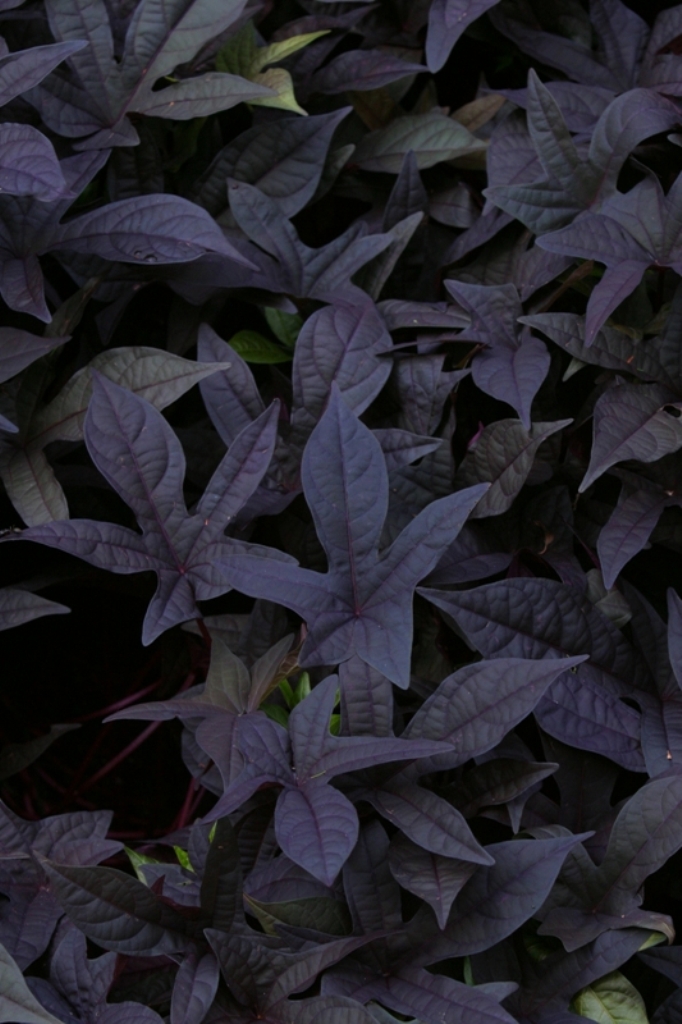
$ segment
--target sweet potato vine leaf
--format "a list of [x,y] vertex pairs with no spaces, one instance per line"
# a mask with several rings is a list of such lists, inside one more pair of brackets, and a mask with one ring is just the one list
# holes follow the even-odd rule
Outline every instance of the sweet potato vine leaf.
[[74,198],[82,192],[105,163],[108,151],[79,154],[62,160],[59,168],[66,184],[65,194],[42,201],[32,196],[0,196],[0,262],[2,266],[1,295],[11,309],[30,314],[48,323],[52,319],[45,300],[43,276],[38,256],[54,250],[63,250],[95,255],[107,260],[142,265],[192,261],[209,252],[217,253],[252,268],[253,264],[228,243],[215,221],[200,207],[175,195],[155,194],[128,198],[94,209],[61,223]]
[[487,489],[486,483],[432,502],[403,531],[386,551],[377,550],[388,506],[388,479],[384,457],[378,441],[346,406],[336,385],[332,385],[330,403],[306,446],[302,463],[303,489],[328,560],[329,571],[323,574],[282,561],[281,554],[270,547],[230,556],[219,563],[227,583],[253,597],[268,597],[297,612],[307,623],[309,633],[301,651],[300,665],[337,664],[357,655],[401,687],[408,686],[412,629],[412,597],[415,586],[434,568],[443,549],[456,537],[470,512]]
[[60,1020],[42,1006],[31,992],[18,966],[2,945],[0,945],[0,1022],[19,1024],[60,1024]]
[[[265,783],[283,786],[276,805],[274,819],[275,834],[284,854],[327,886],[331,886],[357,842],[359,828],[357,813],[349,798],[327,783],[338,775],[396,761],[409,761],[447,751],[447,745],[429,738],[412,740],[370,736],[336,737],[330,732],[329,723],[337,699],[338,677],[330,676],[314,688],[311,693],[292,710],[289,720],[289,738],[282,727],[262,716],[244,716],[237,739],[243,758],[244,770],[218,801],[206,820],[214,820],[236,809]],[[486,855],[472,838],[469,850],[471,860],[487,860]],[[289,739],[293,768],[289,763]]]
[[[218,467],[192,515],[187,511],[182,491],[185,463],[182,447],[166,420],[150,403],[96,373],[93,383],[93,395],[84,426],[86,445],[97,468],[137,516],[142,533],[115,524],[86,519],[60,520],[27,529],[19,537],[62,550],[116,573],[155,572],[159,581],[143,624],[143,644],[148,644],[169,627],[199,615],[195,601],[217,596],[227,591],[224,575],[216,568],[215,559],[236,543],[224,537],[224,531],[258,485],[269,464],[275,442],[278,408],[276,402],[237,437]],[[289,557],[277,552],[280,560]]]
[[429,70],[434,73],[440,70],[446,62],[456,42],[469,25],[496,4],[499,0],[434,0],[430,8],[426,47],[426,57]]
[[618,176],[628,156],[640,142],[679,123],[681,112],[673,102],[647,89],[633,89],[611,102],[598,120],[591,135],[589,150],[585,157],[572,138],[558,103],[532,69],[528,77],[527,108],[529,132],[545,175],[544,180],[496,186],[485,190],[485,196],[506,212],[517,218],[537,235],[562,227],[586,209],[598,210],[602,203],[615,194]]
[[536,242],[540,247],[552,252],[599,261],[606,264],[607,270],[593,289],[587,304],[585,336],[586,345],[591,345],[600,329],[617,306],[637,287],[648,267],[670,267],[682,274],[682,231],[680,227],[682,203],[682,175],[678,175],[666,196],[657,178],[649,176],[625,194],[617,194],[604,203],[600,213],[586,213],[561,230],[542,235]]
[[160,90],[153,90],[157,81],[166,79],[177,66],[190,62],[206,43],[238,21],[245,0],[176,0],[171,4],[161,4],[156,0],[145,0],[137,5],[127,31],[122,55],[116,60],[108,10],[104,0],[46,0],[47,15],[54,37],[60,41],[87,40],[88,46],[68,59],[73,73],[70,79],[55,73],[30,92],[29,99],[38,108],[48,128],[73,139],[89,136],[79,147],[91,149],[137,145],[140,137],[127,115],[136,114],[182,120],[201,117],[227,109],[240,102],[273,95],[268,88],[235,75],[209,72],[204,75],[177,80]]
[[[25,374],[17,391],[16,405],[19,431],[17,436],[0,441],[0,474],[9,498],[27,526],[35,526],[56,519],[68,518],[69,512],[65,494],[44,452],[45,446],[57,440],[74,442],[82,440],[84,423],[92,391],[92,371],[96,371],[162,409],[176,400],[196,383],[217,370],[225,369],[227,363],[201,364],[152,347],[132,346],[106,350],[95,357],[89,365],[77,371],[54,398],[45,405],[41,404],[45,392],[52,382],[52,366],[44,361]],[[16,332],[25,356],[33,349],[47,351],[50,341],[62,344],[66,339],[36,339],[24,332]]]

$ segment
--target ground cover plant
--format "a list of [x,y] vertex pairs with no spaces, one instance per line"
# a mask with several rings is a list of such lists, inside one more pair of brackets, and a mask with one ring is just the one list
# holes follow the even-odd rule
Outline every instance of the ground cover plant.
[[682,652],[682,5],[599,0],[0,0],[0,627],[4,643],[0,706],[0,1021],[9,1024],[248,1024],[571,1024],[678,1024],[682,1004]]

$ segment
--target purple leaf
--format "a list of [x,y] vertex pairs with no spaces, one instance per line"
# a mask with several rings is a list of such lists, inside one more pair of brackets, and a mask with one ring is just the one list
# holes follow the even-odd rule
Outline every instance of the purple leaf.
[[649,688],[649,675],[646,666],[617,628],[572,588],[546,579],[520,578],[491,584],[465,592],[447,593],[425,589],[420,592],[454,619],[470,641],[488,658],[513,657],[552,658],[588,654],[590,659],[554,681],[546,697],[536,706],[536,716],[545,729],[574,746],[599,752],[634,770],[640,770],[643,763],[639,742],[640,714],[620,701],[621,696],[631,696],[633,686],[645,691]]
[[195,602],[224,593],[227,588],[215,569],[215,557],[231,543],[223,537],[224,530],[258,485],[270,461],[275,439],[277,408],[276,404],[239,435],[211,478],[193,516],[187,512],[182,494],[185,460],[180,444],[166,421],[153,406],[98,374],[85,426],[86,443],[97,468],[138,517],[142,535],[124,527],[87,520],[60,521],[28,529],[20,537],[59,548],[115,572],[128,574],[152,569],[158,576],[157,590],[145,618],[142,641],[147,644],[167,628],[198,615]]
[[42,202],[50,202],[69,194],[59,162],[51,142],[41,133],[30,125],[6,123],[0,126],[0,191],[8,195],[31,196]]
[[499,1004],[499,1000],[479,987],[472,987],[445,976],[432,974],[423,969],[406,967],[401,970],[400,975],[370,982],[356,997],[375,998],[403,1014],[418,1014],[423,1024],[440,1024],[445,1020],[454,1024],[511,1024],[514,1019]]
[[429,70],[434,73],[440,70],[446,62],[456,42],[469,25],[496,4],[499,0],[434,0],[429,12],[429,20],[426,45],[426,57]]
[[162,901],[138,880],[116,869],[104,867],[74,867],[43,859],[43,865],[53,891],[65,912],[83,933],[102,947],[114,951],[134,951],[140,955],[154,956],[163,953],[177,954],[189,946],[188,924],[178,912]]
[[288,789],[278,800],[275,815],[275,827],[278,840],[284,853],[326,885],[331,886],[356,843],[358,834],[358,821],[355,809],[348,799],[339,791],[327,786],[310,784],[301,789]]
[[575,314],[567,313],[549,313],[519,318],[523,322],[541,331],[571,355],[582,362],[618,371],[623,374],[631,374],[646,381],[657,381],[675,390],[677,386],[673,366],[677,353],[670,353],[670,363],[667,356],[662,362],[663,345],[642,347],[624,332],[613,327],[603,326],[589,347],[585,343],[585,319]]
[[0,329],[0,383],[15,376],[37,359],[68,341],[68,337],[40,337],[18,328],[5,327]]
[[593,290],[588,302],[585,341],[589,345],[610,314],[635,288],[649,265],[682,267],[682,239],[677,228],[677,208],[682,200],[682,175],[680,175],[665,196],[657,179],[646,178],[625,195],[618,193],[605,203],[600,214],[586,214],[567,227],[538,239],[538,245],[552,252],[598,260],[606,264],[608,270]]
[[338,664],[355,654],[402,687],[408,683],[412,592],[419,580],[435,567],[442,547],[453,540],[483,490],[476,488],[431,503],[380,557],[377,548],[387,508],[387,474],[379,443],[346,406],[335,386],[329,403],[305,450],[302,469],[303,488],[330,565],[327,575],[273,561],[268,548],[259,555],[235,555],[221,564],[228,583],[253,596],[268,595],[303,616],[310,631],[301,652],[301,665]]
[[389,855],[389,862],[392,874],[402,887],[420,897],[432,907],[440,928],[445,927],[454,899],[476,869],[476,865],[469,862],[441,856],[425,850],[413,843],[403,835],[398,834],[392,840]]
[[200,389],[211,419],[225,445],[230,446],[239,432],[247,427],[264,411],[265,407],[250,369],[239,354],[218,336],[208,324],[202,324],[199,329],[198,342],[198,357],[201,362],[230,362],[224,371],[201,382]]
[[111,812],[79,812],[47,818],[38,823],[22,821],[0,803],[0,892],[7,895],[0,918],[0,940],[21,967],[27,967],[43,953],[63,912],[46,880],[40,858],[53,856],[69,864],[82,865],[95,864],[119,851],[121,844],[104,839],[111,821]]
[[133,263],[150,264],[188,261],[210,252],[215,252],[250,267],[254,266],[231,246],[211,217],[199,207],[178,197],[167,195],[137,197],[113,203],[69,222],[59,230],[51,246],[57,248],[66,248],[77,252],[94,253],[106,259]]
[[542,234],[560,227],[586,209],[598,210],[601,204],[615,194],[618,175],[628,156],[642,140],[672,127],[679,122],[679,111],[669,100],[646,89],[633,89],[609,103],[594,127],[587,157],[583,159],[571,137],[558,104],[551,91],[541,83],[535,72],[530,70],[527,97],[529,132],[546,177],[531,184],[502,185],[485,190],[485,195],[509,214],[515,216],[536,234]]
[[[390,246],[394,240],[392,232],[369,235],[363,222],[354,224],[331,242],[316,249],[311,249],[300,241],[294,227],[286,218],[276,201],[251,185],[231,179],[227,182],[230,210],[245,236],[259,248],[248,246],[248,259],[257,264],[261,272],[255,278],[252,273],[243,275],[244,284],[302,297],[311,296],[328,302],[334,297],[351,299],[353,295],[359,298],[361,294],[350,282],[350,278],[363,266]],[[224,268],[220,263],[217,282],[224,287]],[[207,280],[204,268],[201,280]],[[187,272],[184,277],[191,281],[191,276]]]
[[414,152],[419,170],[423,170],[440,162],[468,154],[481,152],[486,144],[479,140],[462,125],[437,110],[433,110],[425,114],[406,114],[397,118],[386,127],[369,133],[360,141],[353,155],[353,163],[368,171],[380,171],[398,174],[406,154],[410,151]]
[[383,230],[388,231],[404,219],[416,213],[422,214],[428,206],[429,201],[427,192],[422,182],[414,152],[410,150],[405,156],[402,167],[389,196],[384,212],[382,223]]
[[611,589],[624,566],[646,546],[663,510],[671,501],[669,496],[655,488],[646,486],[633,488],[623,484],[617,504],[609,519],[600,532],[597,544],[597,548],[603,575],[605,588]]
[[24,1024],[60,1024],[59,1018],[55,1017],[42,1006],[31,992],[25,980],[19,967],[2,945],[0,945],[0,1013],[6,1021],[15,1020]]
[[621,384],[607,390],[598,400],[594,410],[594,437],[589,466],[579,488],[582,493],[600,476],[616,463],[632,459],[642,462],[652,462],[682,448],[682,421],[679,417],[682,404],[665,387],[655,384],[647,385]]
[[359,417],[381,390],[391,371],[390,361],[379,356],[391,349],[391,339],[373,303],[369,300],[363,304],[339,300],[312,314],[305,322],[297,339],[292,374],[293,401],[292,430],[301,432],[306,439],[322,415],[334,383],[342,395],[345,405]]
[[133,100],[128,108],[131,112],[174,120],[188,120],[200,117],[205,117],[230,108],[240,103],[273,95],[273,91],[269,88],[236,75],[216,72],[209,73],[184,80],[147,94],[138,100]]
[[31,92],[29,99],[39,110],[46,124],[57,133],[77,138],[91,136],[81,144],[81,148],[105,148],[117,145],[136,145],[140,138],[126,115],[137,112],[175,118],[192,118],[227,109],[244,100],[270,95],[271,91],[239,77],[213,73],[183,80],[156,92],[153,85],[171,74],[174,69],[193,60],[205,44],[222,33],[238,20],[244,5],[243,0],[231,0],[225,3],[207,0],[178,4],[168,10],[157,2],[148,2],[137,6],[127,30],[122,54],[115,54],[108,8],[103,0],[84,5],[77,0],[47,0],[47,15],[53,35],[62,42],[77,39],[89,43],[83,50],[71,53],[69,61],[77,76],[76,82],[68,82],[53,74]]
[[240,135],[219,152],[207,169],[195,182],[188,197],[215,217],[227,206],[227,178],[254,185],[277,202],[283,214],[288,217],[294,216],[312,199],[320,181],[332,136],[340,123],[348,114],[350,108],[346,107],[332,113],[307,117],[287,118],[254,126]]
[[470,955],[489,948],[509,935],[536,913],[548,895],[569,851],[580,842],[581,837],[570,836],[556,839],[536,840],[516,840],[487,846],[495,860],[494,866],[478,868],[456,899],[444,932],[425,943],[419,957],[421,963],[429,963],[455,956]]
[[499,286],[481,286],[446,280],[447,289],[471,317],[471,327],[459,336],[462,340],[482,342],[486,346],[482,352],[473,355],[472,374],[475,384],[488,394],[511,405],[517,412],[526,430],[531,430],[530,413],[531,404],[549,369],[550,359],[544,345],[540,345],[516,324],[523,309],[516,288],[511,284]]
[[[647,877],[661,867],[682,845],[682,775],[674,774],[654,779],[638,790],[627,802],[618,815],[611,831],[605,857],[597,868],[587,856],[580,858],[575,867],[570,859],[559,886],[547,905],[541,932],[560,936],[569,952],[584,945],[609,928],[625,928],[629,926],[655,926],[653,914],[639,916],[642,886]],[[664,922],[659,930],[666,930]]]
[[408,741],[386,737],[334,737],[329,730],[330,718],[337,699],[337,677],[331,676],[315,687],[309,695],[292,710],[289,721],[293,763],[291,769],[286,749],[287,733],[264,717],[249,716],[242,718],[237,740],[244,760],[244,768],[209,814],[209,821],[228,814],[263,784],[272,782],[286,787],[278,799],[275,812],[275,831],[281,847],[288,857],[326,885],[331,886],[357,839],[357,817],[354,807],[343,794],[325,785],[337,775],[395,761],[411,761],[443,750],[443,744],[427,740]]
[[339,678],[342,719],[345,725],[345,732],[352,736],[364,735],[378,737],[386,737],[392,735],[393,719],[393,700],[392,685],[386,677],[358,658],[351,658],[339,666]]
[[87,45],[85,40],[43,45],[9,53],[0,58],[0,106],[4,104],[35,86],[60,63],[72,54],[77,52]]
[[[521,721],[533,710],[547,688],[565,671],[588,659],[586,654],[558,664],[550,661],[529,661],[513,658],[502,658],[466,666],[444,679],[413,717],[404,733],[405,737],[438,739],[451,743],[455,755],[443,755],[450,768],[491,750]],[[428,771],[437,770],[440,754],[423,766]]]
[[380,814],[397,827],[420,848],[445,857],[454,858],[480,865],[490,865],[491,858],[486,849],[479,845],[462,815],[446,801],[431,791],[407,781],[397,780],[373,790],[362,791],[362,798],[370,802]]
[[568,1018],[573,1015],[566,1012],[571,998],[583,988],[619,967],[631,957],[645,942],[646,934],[642,929],[633,928],[604,934],[593,943],[570,954],[560,950],[547,957],[536,971],[536,976],[509,1000],[515,1013],[522,1021],[530,1021],[536,1024],[568,1024]]
[[443,417],[444,405],[449,395],[462,378],[463,374],[457,371],[443,372],[444,357],[440,355],[426,355],[397,360],[394,366],[391,381],[400,403],[400,410],[398,423],[401,428],[423,435],[434,435]]
[[65,606],[41,597],[29,591],[13,587],[5,587],[0,589],[0,631],[16,627],[26,622],[32,621],[45,615],[60,614],[66,614],[71,610]]
[[184,957],[174,983],[170,1011],[170,1024],[201,1024],[205,1017],[214,999],[219,984],[219,968],[214,954],[210,951],[201,955],[191,949]]
[[351,84],[354,91],[372,90],[380,88],[405,77],[418,74],[427,70],[424,66],[402,60],[396,56],[376,50],[352,50],[340,54],[313,75],[311,82],[311,90],[325,94],[345,93]]
[[544,64],[562,71],[574,81],[607,89],[614,93],[626,91],[637,84],[638,65],[642,58],[647,39],[647,25],[642,19],[618,0],[593,0],[590,10],[601,45],[597,53],[591,49],[589,42],[543,31],[534,17],[528,22],[516,20],[499,7],[490,14],[495,27],[524,51]]
[[481,518],[497,515],[507,511],[522,488],[532,468],[535,456],[542,443],[558,431],[569,425],[572,421],[566,420],[549,423],[534,423],[528,431],[518,420],[501,419],[485,428],[470,448],[456,475],[456,485],[467,487],[489,482],[490,487],[472,513],[472,518]]

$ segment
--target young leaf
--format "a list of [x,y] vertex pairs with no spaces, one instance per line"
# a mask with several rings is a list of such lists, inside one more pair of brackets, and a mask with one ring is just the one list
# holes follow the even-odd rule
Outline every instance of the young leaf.
[[615,971],[586,987],[573,998],[572,1009],[581,1016],[602,1024],[648,1024],[647,1012],[643,998],[632,983],[620,971]]

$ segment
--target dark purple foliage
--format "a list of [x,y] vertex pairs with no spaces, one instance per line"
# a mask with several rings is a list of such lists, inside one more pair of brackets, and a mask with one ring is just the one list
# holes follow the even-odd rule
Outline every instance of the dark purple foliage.
[[[601,0],[405,0],[250,4],[230,0],[0,0],[0,452],[3,639],[27,638],[0,703],[0,1021],[16,1024],[444,1024],[569,1024],[579,1016],[628,1024],[676,1024],[682,1017],[682,958],[674,941],[681,910],[682,772],[682,5]],[[169,751],[186,774],[169,821],[150,824],[175,782]],[[62,682],[51,667],[71,647],[73,677]],[[117,664],[141,639],[139,673]],[[35,657],[43,657],[47,683],[35,698]],[[80,692],[83,672],[94,703],[76,707]],[[117,629],[123,616],[134,622],[135,644]],[[142,793],[149,822],[129,810]]]

